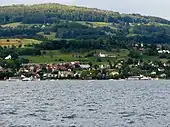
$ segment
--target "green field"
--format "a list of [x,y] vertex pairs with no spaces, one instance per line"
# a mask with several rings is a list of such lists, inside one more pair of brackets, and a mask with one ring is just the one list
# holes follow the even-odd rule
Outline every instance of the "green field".
[[[58,50],[50,51],[46,51],[45,50],[46,54],[39,56],[21,56],[28,59],[32,63],[59,63],[64,62],[79,61],[83,63],[87,63],[92,62],[94,66],[94,64],[100,65],[103,64],[108,64],[108,60],[114,63],[117,61],[122,60],[126,60],[130,57],[128,57],[129,51],[127,50],[122,49],[120,50],[116,50],[112,52],[108,52],[103,50],[95,50],[96,52],[96,54],[102,53],[103,54],[107,54],[111,57],[101,58],[99,59],[101,59],[100,63],[97,59],[99,58],[97,56],[89,57],[85,57],[88,53],[89,52],[81,53],[82,54],[78,53],[71,52],[69,53],[63,53]],[[147,60],[155,61],[159,59],[163,62],[167,62],[169,60],[167,59],[160,59],[156,55],[155,57],[151,56],[143,56],[143,60],[147,62],[149,61]]]
[[90,22],[90,24],[92,24],[93,26],[100,27],[109,26],[113,23],[101,22]]
[[129,52],[126,50],[115,51],[111,52],[107,52],[103,50],[95,50],[97,54],[102,53],[108,54],[110,56],[114,56],[112,57],[101,58],[101,62],[98,62],[97,60],[97,56],[89,57],[84,57],[86,56],[88,52],[82,53],[83,54],[71,52],[72,53],[62,53],[58,50],[53,50],[55,51],[46,51],[45,50],[46,54],[39,56],[25,56],[23,57],[29,59],[31,63],[53,63],[66,62],[77,61],[81,61],[82,63],[86,63],[93,62],[93,64],[103,64],[108,63],[108,59],[109,60],[113,62],[117,61],[118,60],[127,59],[128,57]]
[[30,60],[31,63],[53,63],[60,62],[61,60],[68,61],[66,62],[71,61],[78,60],[78,58],[76,58],[72,57],[72,53],[60,53],[60,51],[56,50],[54,51],[45,51],[46,53],[45,55],[39,56],[26,56],[26,58]]
[[89,26],[98,27],[111,26],[112,24],[113,23],[101,22],[90,22],[80,21],[76,21],[76,23],[80,23],[80,24]]

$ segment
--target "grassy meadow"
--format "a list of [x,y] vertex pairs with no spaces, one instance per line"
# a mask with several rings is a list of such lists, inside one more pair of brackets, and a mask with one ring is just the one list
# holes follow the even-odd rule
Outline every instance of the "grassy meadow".
[[88,53],[89,52],[81,53],[82,54],[73,52],[68,53],[64,53],[59,50],[49,51],[42,51],[46,53],[40,56],[24,56],[24,58],[30,59],[28,60],[32,63],[54,63],[67,62],[76,61],[80,61],[84,63],[94,62],[92,63],[95,64],[101,64],[108,63],[108,59],[109,60],[113,62],[117,61],[118,60],[127,59],[128,57],[129,52],[127,50],[123,50],[123,49],[119,51],[107,52],[103,50],[95,50],[96,52],[96,54],[102,53],[107,54],[112,57],[100,58],[102,60],[100,61],[97,60],[98,57],[96,56],[89,57],[85,57]]
[[5,38],[7,39],[0,39],[0,46],[10,46],[14,45],[15,46],[19,46],[21,43],[22,45],[23,46],[34,43],[36,44],[41,42],[41,41],[33,39],[25,39],[27,38],[23,39],[13,38],[14,39],[9,39]]
[[12,28],[17,27],[23,24],[21,23],[23,22],[15,22],[13,23],[12,23],[1,25],[1,27],[14,27]]
[[40,26],[44,24],[25,24],[21,22],[12,22],[14,23],[10,23],[1,25],[1,27],[5,28],[9,27],[14,28],[21,26],[25,26],[29,27],[36,26]]

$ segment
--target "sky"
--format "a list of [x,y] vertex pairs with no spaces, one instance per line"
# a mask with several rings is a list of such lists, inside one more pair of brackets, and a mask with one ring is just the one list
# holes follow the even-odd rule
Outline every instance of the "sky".
[[88,7],[97,8],[103,9],[110,10],[122,13],[138,13],[143,15],[147,15],[161,17],[170,20],[170,0],[0,0],[0,5],[17,4],[26,4],[45,3],[50,3],[48,2],[66,4],[73,5],[84,6]]

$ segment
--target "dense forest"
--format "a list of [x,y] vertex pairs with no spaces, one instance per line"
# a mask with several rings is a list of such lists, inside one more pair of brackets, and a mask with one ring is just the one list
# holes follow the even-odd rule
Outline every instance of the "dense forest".
[[59,20],[63,20],[80,21],[99,22],[105,22],[124,23],[146,23],[144,24],[151,22],[167,24],[170,24],[170,21],[160,18],[156,17],[152,17],[142,16],[138,14],[129,14],[131,15],[125,14],[120,14],[117,12],[107,11],[96,9],[81,7],[73,6],[69,6],[51,3],[52,4],[48,4],[30,5],[31,6],[24,5],[20,5],[6,6],[0,7],[0,24],[2,24],[14,22],[33,23],[53,23]]

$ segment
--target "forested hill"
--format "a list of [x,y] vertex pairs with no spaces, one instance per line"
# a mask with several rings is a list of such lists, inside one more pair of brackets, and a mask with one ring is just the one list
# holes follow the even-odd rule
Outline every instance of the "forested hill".
[[104,42],[106,39],[111,38],[112,42],[117,43],[133,42],[146,43],[170,43],[170,21],[158,17],[146,16],[142,16],[138,14],[121,14],[117,12],[103,10],[92,8],[63,5],[55,3],[49,3],[47,4],[24,5],[0,6],[0,39],[9,38],[26,38],[37,39],[42,41],[47,40],[53,40],[64,39],[68,40],[73,39],[78,40],[89,40],[93,43],[92,41],[98,39],[103,39],[98,42],[103,42],[101,47],[110,47],[108,45],[112,45],[109,39],[107,46]]
[[5,24],[15,22],[20,22],[29,24],[36,23],[53,23],[59,20],[83,21],[94,22],[103,22],[122,23],[142,23],[144,24],[153,23],[170,24],[170,21],[160,18],[156,17],[142,16],[138,14],[121,14],[117,12],[101,10],[99,9],[81,7],[73,6],[68,6],[59,4],[49,3],[51,4],[47,4],[27,5],[21,5],[5,6],[1,6],[0,9],[0,24]]

